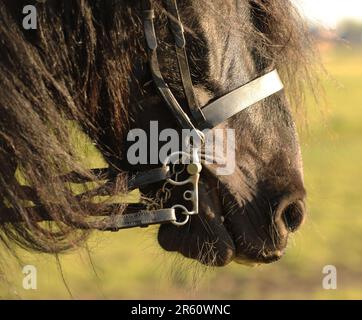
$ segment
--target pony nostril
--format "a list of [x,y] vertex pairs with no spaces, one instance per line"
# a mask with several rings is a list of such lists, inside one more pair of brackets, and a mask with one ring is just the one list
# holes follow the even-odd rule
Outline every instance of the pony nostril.
[[284,223],[289,232],[294,232],[300,227],[303,222],[304,218],[304,206],[302,202],[301,201],[297,201],[290,204],[286,207],[285,208],[282,213],[282,218]]

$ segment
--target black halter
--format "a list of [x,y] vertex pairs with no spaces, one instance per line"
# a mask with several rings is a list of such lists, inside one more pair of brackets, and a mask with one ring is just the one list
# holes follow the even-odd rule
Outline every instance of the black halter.
[[182,128],[197,130],[209,128],[210,129],[227,120],[244,109],[283,89],[283,85],[276,70],[270,72],[236,89],[202,108],[198,104],[194,91],[191,78],[187,55],[185,47],[186,43],[183,25],[180,18],[176,0],[164,0],[168,13],[171,17],[169,20],[171,28],[175,41],[176,56],[178,61],[179,69],[185,94],[189,109],[192,115],[193,119],[191,120],[181,107],[166,83],[161,73],[157,56],[157,39],[154,24],[155,15],[151,0],[142,0],[144,12],[144,26],[147,45],[148,47],[150,67],[155,85],[169,108],[172,112]]
[[[144,28],[150,67],[154,83],[165,103],[176,119],[181,128],[193,130],[203,142],[203,136],[200,130],[214,127],[250,106],[283,89],[283,85],[276,70],[270,72],[236,89],[202,108],[199,105],[195,95],[191,78],[186,49],[186,42],[183,28],[176,0],[164,0],[166,10],[169,15],[169,25],[175,41],[175,48],[181,79],[191,118],[187,114],[182,108],[166,83],[161,73],[157,53],[157,40],[154,23],[155,15],[152,0],[141,0],[143,12]],[[136,189],[144,186],[163,181],[175,186],[191,184],[193,189],[184,192],[184,199],[192,203],[191,211],[181,204],[176,204],[171,207],[157,210],[138,210],[127,208],[122,215],[101,216],[98,221],[90,223],[90,228],[95,229],[116,231],[120,229],[135,227],[145,227],[152,224],[172,223],[176,225],[183,225],[187,223],[191,215],[198,214],[198,185],[201,163],[197,157],[193,154],[188,156],[191,163],[187,165],[188,178],[182,181],[173,179],[172,166],[167,162],[160,168],[134,174],[129,180],[128,185],[129,190]],[[107,183],[96,189],[77,196],[80,199],[85,196],[109,195],[112,190],[111,186],[116,183],[118,173],[107,169],[94,169],[93,173],[97,176],[106,176]],[[36,194],[30,187],[21,187],[28,200],[34,201],[35,206],[26,209],[39,221],[49,221],[53,220],[40,205],[36,206]],[[15,223],[22,222],[22,218],[17,211],[12,208],[0,207],[0,223]],[[73,172],[61,178],[68,182],[84,183],[90,180]],[[185,218],[182,222],[175,215],[178,208]],[[91,208],[92,205],[87,204],[87,208]],[[112,205],[108,211],[112,212]],[[46,0],[38,1],[44,3]]]

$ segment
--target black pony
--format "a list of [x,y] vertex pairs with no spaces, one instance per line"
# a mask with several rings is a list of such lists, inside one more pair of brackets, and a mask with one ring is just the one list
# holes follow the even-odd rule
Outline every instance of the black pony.
[[[118,215],[124,212],[126,205],[113,206],[111,213],[105,205],[91,206],[75,197],[60,174],[72,171],[94,180],[99,179],[84,165],[74,149],[69,131],[70,123],[78,125],[92,140],[111,167],[119,173],[114,193],[127,193],[127,133],[133,128],[147,129],[151,120],[157,120],[161,128],[178,128],[176,122],[155,89],[148,64],[140,0],[82,0],[46,1],[0,0],[0,209],[12,208],[23,223],[7,223],[0,226],[0,240],[10,247],[12,243],[44,252],[56,253],[74,246],[88,236],[89,216],[101,214]],[[237,168],[232,176],[217,176],[213,165],[205,166],[201,176],[200,195],[200,215],[181,228],[168,224],[160,226],[158,241],[164,249],[178,252],[209,265],[224,265],[233,260],[248,263],[267,263],[279,259],[284,251],[289,233],[294,232],[304,220],[304,192],[301,156],[294,123],[286,96],[283,92],[269,98],[234,117],[218,128],[234,128],[236,132],[236,152]],[[310,81],[311,47],[306,26],[289,0],[179,0],[178,4],[182,21],[185,26],[191,74],[198,102],[202,106],[274,68],[279,69],[292,101],[299,105],[301,100],[303,83]],[[153,0],[156,11],[156,29],[160,42],[159,57],[163,76],[180,102],[185,101],[174,50],[174,42],[162,0]],[[33,198],[54,221],[50,223],[39,223],[40,216],[25,203],[27,188],[19,185],[19,173],[33,192]],[[36,31],[22,28],[23,7],[29,4],[36,5],[38,23]],[[158,185],[146,190],[148,198],[155,198]]]

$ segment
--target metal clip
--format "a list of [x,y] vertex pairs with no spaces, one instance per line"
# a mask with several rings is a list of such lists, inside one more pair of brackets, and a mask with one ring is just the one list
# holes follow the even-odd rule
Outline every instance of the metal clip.
[[183,195],[183,199],[192,203],[192,208],[193,209],[189,210],[184,206],[180,204],[177,204],[172,207],[174,209],[180,209],[183,211],[181,213],[185,215],[185,220],[181,221],[172,221],[173,224],[180,226],[185,224],[189,221],[189,216],[198,214],[199,207],[198,206],[199,201],[198,186],[200,175],[202,168],[198,155],[198,148],[193,148],[192,155],[182,151],[173,153],[165,160],[164,165],[166,165],[176,157],[185,156],[191,161],[186,167],[187,172],[190,176],[186,179],[180,181],[176,179],[169,178],[165,181],[174,186],[182,186],[187,184],[191,184],[193,188],[184,191]]

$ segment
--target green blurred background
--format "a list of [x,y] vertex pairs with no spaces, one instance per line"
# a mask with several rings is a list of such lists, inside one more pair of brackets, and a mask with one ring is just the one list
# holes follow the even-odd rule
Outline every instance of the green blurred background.
[[[312,299],[362,299],[362,184],[362,47],[322,47],[322,59],[330,75],[323,80],[326,89],[327,107],[322,108],[310,99],[307,108],[308,129],[301,129],[300,133],[304,159],[305,179],[308,192],[308,218],[303,228],[291,239],[286,256],[278,263],[252,268],[241,266],[233,263],[225,268],[215,269],[202,267],[197,263],[163,251],[158,247],[156,239],[157,228],[126,230],[114,234],[94,233],[88,244],[89,252],[82,249],[60,256],[61,272],[54,256],[18,252],[22,260],[17,262],[3,251],[0,263],[7,271],[5,280],[0,282],[0,298],[21,299],[68,299],[72,297],[78,299],[155,299],[159,298],[170,299],[254,299],[293,298]],[[22,287],[22,266],[28,264],[35,265],[38,270],[38,289],[26,291]],[[337,290],[326,290],[322,288],[323,270],[324,265],[334,265],[337,269]],[[89,146],[87,158],[92,165],[99,165],[101,161]]]

